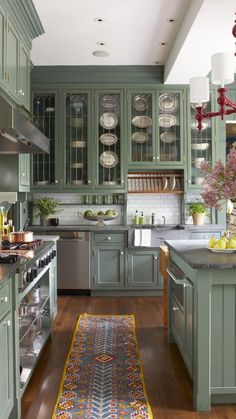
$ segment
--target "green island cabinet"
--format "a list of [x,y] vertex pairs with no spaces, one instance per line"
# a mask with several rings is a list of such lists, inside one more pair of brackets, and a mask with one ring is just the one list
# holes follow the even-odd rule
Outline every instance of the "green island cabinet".
[[61,89],[57,91],[32,90],[32,104],[33,114],[38,126],[50,140],[50,155],[37,154],[32,157],[32,190],[39,190],[61,190],[100,191],[125,191],[125,168],[124,160],[125,146],[123,92],[119,90]]
[[11,279],[4,281],[2,286],[0,285],[0,357],[0,368],[1,372],[0,377],[0,419],[5,419],[9,417],[13,407],[14,403],[14,370],[13,366],[14,364],[13,355],[14,351],[13,330],[13,320],[12,297],[12,288]]
[[236,403],[236,375],[235,362],[236,356],[235,333],[236,328],[235,317],[236,308],[235,299],[236,291],[235,258],[233,254],[227,256],[213,253],[206,249],[206,241],[202,240],[186,241],[182,244],[172,240],[167,242],[170,252],[170,260],[168,269],[169,277],[169,342],[176,342],[193,382],[193,406],[198,411],[208,411],[213,403]]

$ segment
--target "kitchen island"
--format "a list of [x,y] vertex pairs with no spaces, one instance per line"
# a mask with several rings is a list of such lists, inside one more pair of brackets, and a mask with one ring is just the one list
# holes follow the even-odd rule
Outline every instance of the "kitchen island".
[[227,254],[223,253],[215,253],[207,249],[207,240],[168,240],[164,242],[169,248],[170,256],[168,272],[169,276],[169,342],[176,342],[182,355],[189,372],[193,380],[193,400],[194,408],[199,411],[209,411],[212,403],[236,403],[236,253]]

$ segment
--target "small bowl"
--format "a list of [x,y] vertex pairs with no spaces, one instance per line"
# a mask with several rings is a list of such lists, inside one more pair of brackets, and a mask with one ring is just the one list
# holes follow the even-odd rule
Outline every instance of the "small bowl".
[[207,150],[209,147],[209,143],[195,143],[197,144],[192,144],[191,146],[192,150]]
[[196,168],[200,168],[202,163],[206,160],[205,159],[204,157],[198,157],[194,159],[194,164]]
[[49,221],[49,225],[54,226],[58,226],[59,224],[59,218],[51,218],[47,221]]

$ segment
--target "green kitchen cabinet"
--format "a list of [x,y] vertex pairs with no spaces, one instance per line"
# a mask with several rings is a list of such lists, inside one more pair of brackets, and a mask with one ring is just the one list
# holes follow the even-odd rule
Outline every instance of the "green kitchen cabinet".
[[7,15],[6,11],[0,3],[0,43],[1,47],[0,56],[0,84],[4,86],[5,84],[5,52],[6,34],[6,30],[5,30],[7,23]]
[[125,149],[124,122],[124,108],[123,91],[119,90],[97,90],[95,93],[95,127],[94,138],[95,142],[94,157],[94,166],[97,170],[94,174],[94,185],[95,189],[111,190],[113,191],[118,189],[120,190],[125,188],[124,157]]
[[100,289],[111,290],[124,288],[125,282],[125,261],[126,235],[122,233],[113,234],[115,233],[95,233],[94,236],[93,259],[93,282],[92,289],[96,290]]
[[19,78],[18,99],[19,97],[18,102],[24,106],[25,108],[30,109],[30,58],[30,54],[25,44],[20,40],[19,65]]
[[0,192],[30,192],[30,154],[20,154],[18,155],[11,154],[7,155],[0,155]]
[[19,35],[13,23],[9,17],[8,20],[7,25],[6,48],[6,76],[5,80],[7,89],[16,99],[18,96],[18,82],[19,60],[19,44],[20,40]]
[[[202,121],[203,128],[200,132],[197,127],[197,122],[195,118],[196,112],[188,101],[188,115],[187,120],[191,121],[188,125],[188,138],[190,138],[188,145],[188,150],[187,169],[185,173],[186,183],[186,190],[192,191],[201,192],[203,179],[204,177],[201,171],[201,163],[206,162],[210,164],[214,163],[216,158],[216,149],[217,145],[216,140],[216,125],[217,123],[216,118],[208,118]],[[209,112],[214,109],[215,91],[210,92],[211,100],[206,105],[205,112]]]
[[13,358],[13,350],[14,346],[13,341],[13,330],[12,301],[11,284],[8,280],[0,289],[0,343],[1,341],[0,350],[0,368],[1,372],[0,377],[0,419],[5,419],[9,417],[14,405],[14,393],[13,382],[14,384],[13,367],[14,363]]
[[158,284],[158,266],[159,262],[158,251],[142,250],[128,250],[128,268],[127,283],[127,287],[134,288],[148,289],[155,288],[155,289],[161,284]]
[[144,90],[128,91],[128,135],[130,147],[129,152],[129,167],[139,168],[158,167],[182,167],[184,163],[184,117],[183,112],[184,92],[179,90],[152,90],[148,91]]
[[59,184],[62,182],[59,176],[60,163],[59,158],[59,145],[58,122],[59,117],[58,114],[58,96],[57,91],[51,90],[53,91],[32,91],[32,113],[34,117],[34,121],[37,126],[50,141],[50,148],[48,154],[42,153],[34,154],[31,159],[32,171],[32,188],[33,188],[39,191],[43,188],[52,189],[57,189]]

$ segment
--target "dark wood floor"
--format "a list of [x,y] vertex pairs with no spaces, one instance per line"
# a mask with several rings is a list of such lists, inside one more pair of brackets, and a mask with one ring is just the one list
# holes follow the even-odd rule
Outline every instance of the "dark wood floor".
[[162,326],[162,297],[146,297],[98,298],[70,296],[62,297],[58,297],[58,314],[53,326],[53,340],[47,343],[23,398],[22,403],[22,419],[50,419],[56,399],[64,364],[77,318],[83,312],[98,314],[135,314],[139,347],[141,353],[146,385],[154,419],[236,419],[236,405],[222,405],[214,406],[210,413],[197,413],[192,410],[192,384],[186,369],[175,344],[168,344],[166,331]]

